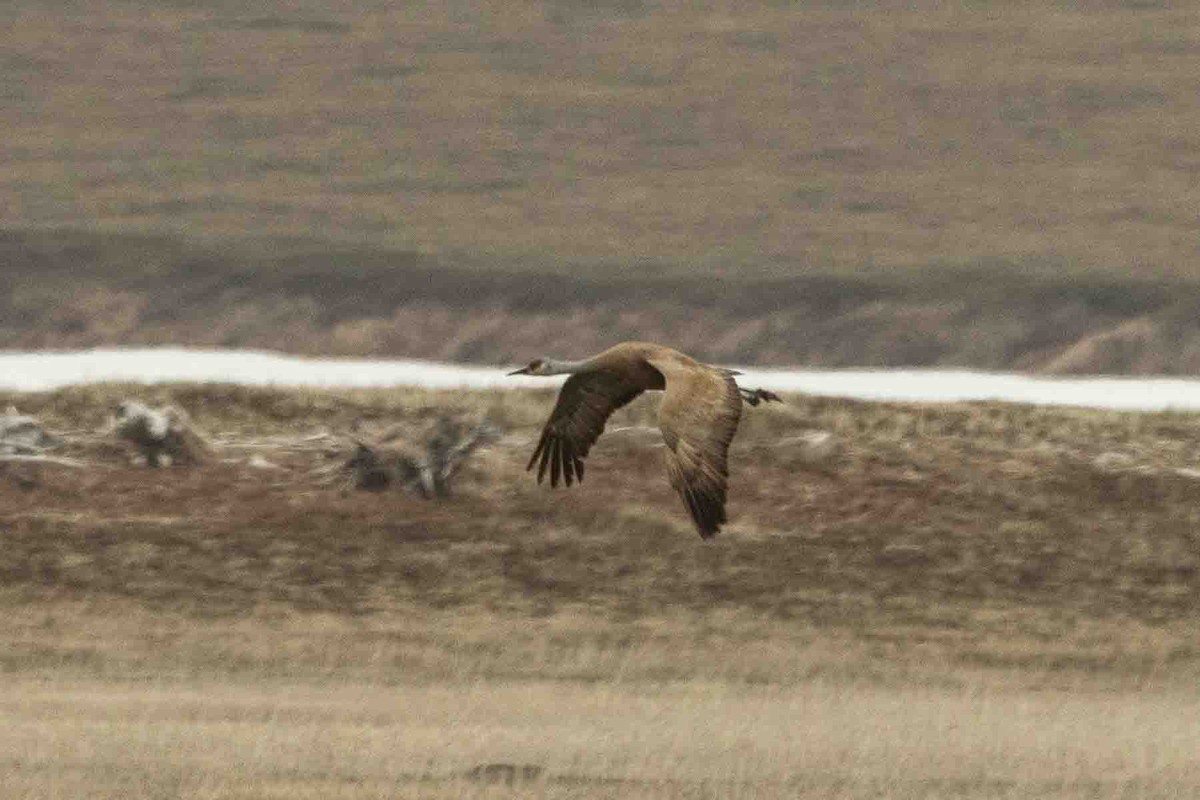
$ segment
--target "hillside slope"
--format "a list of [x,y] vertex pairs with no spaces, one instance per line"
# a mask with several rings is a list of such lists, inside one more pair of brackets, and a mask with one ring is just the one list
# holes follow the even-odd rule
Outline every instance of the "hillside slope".
[[1075,373],[1194,373],[1200,371],[1200,295],[1189,281],[1154,282],[1080,277],[1058,279],[1008,274],[1002,269],[932,275],[819,275],[749,279],[624,275],[611,277],[532,271],[481,270],[406,251],[355,248],[305,240],[198,243],[181,238],[55,232],[0,232],[0,337],[12,348],[184,343],[189,345],[268,348],[301,354],[412,357],[485,363],[507,363],[540,354],[550,346],[562,355],[587,354],[624,339],[646,339],[672,344],[705,359],[725,363],[832,366],[951,366]]

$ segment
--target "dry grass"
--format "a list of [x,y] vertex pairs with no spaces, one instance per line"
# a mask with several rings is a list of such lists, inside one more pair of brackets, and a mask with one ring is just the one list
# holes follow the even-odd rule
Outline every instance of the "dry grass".
[[[1037,409],[1015,406],[894,406],[794,397],[784,406],[750,412],[735,448],[730,527],[711,543],[697,540],[665,484],[652,439],[636,432],[654,413],[646,402],[622,412],[592,455],[587,484],[565,493],[535,487],[521,468],[533,433],[551,398],[540,393],[314,392],[179,386],[146,390],[147,400],[183,404],[236,461],[250,440],[276,442],[262,452],[282,469],[260,472],[241,462],[178,470],[138,470],[101,444],[75,444],[74,454],[106,466],[70,482],[48,468],[31,489],[0,478],[2,709],[3,783],[15,796],[356,797],[410,796],[683,797],[1191,797],[1200,785],[1194,741],[1198,580],[1194,478],[1198,421],[1194,416]],[[459,485],[453,501],[427,502],[404,494],[345,494],[312,478],[322,453],[277,445],[317,431],[418,421],[449,406],[469,415],[489,412],[510,433]],[[8,398],[62,430],[89,431],[130,387],[98,387]],[[832,430],[843,444],[841,458],[808,465],[783,441],[812,429]],[[488,763],[542,766],[534,784],[510,789],[464,777],[467,769]]]
[[[10,798],[55,796],[200,798],[566,797],[1061,798],[1191,797],[1200,783],[1200,765],[1194,744],[1197,703],[1193,692],[1114,695],[1083,691],[1017,694],[983,688],[893,689],[811,683],[801,687],[749,689],[702,682],[648,689],[614,682],[588,686],[542,683],[383,687],[359,684],[99,683],[92,681],[39,682],[18,679],[0,691],[0,708],[6,721],[0,747],[12,759],[0,768]],[[491,786],[465,777],[471,766],[489,764],[537,765],[545,770],[535,781],[517,787]]]

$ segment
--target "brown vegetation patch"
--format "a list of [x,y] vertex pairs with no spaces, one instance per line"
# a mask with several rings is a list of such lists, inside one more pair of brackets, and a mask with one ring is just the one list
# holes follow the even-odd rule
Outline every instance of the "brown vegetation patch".
[[[1194,418],[1168,414],[1136,415],[1005,406],[890,406],[801,397],[749,413],[733,450],[729,529],[712,543],[696,540],[664,478],[660,451],[650,442],[613,432],[600,441],[584,484],[564,492],[538,487],[523,470],[536,425],[549,406],[547,393],[309,392],[179,387],[156,389],[166,400],[188,407],[219,444],[215,463],[153,471],[128,467],[120,455],[78,444],[72,452],[108,465],[68,481],[48,470],[32,489],[0,483],[4,540],[0,561],[8,602],[130,602],[154,609],[210,617],[269,609],[371,616],[415,608],[550,618],[583,607],[591,614],[627,621],[652,619],[666,610],[683,615],[748,614],[869,639],[892,628],[949,636],[961,646],[1016,639],[1048,640],[1095,626],[1188,626],[1200,612],[1200,506],[1190,465],[1200,461]],[[509,433],[458,479],[455,498],[431,502],[406,491],[356,492],[323,485],[317,476],[328,457],[318,449],[263,450],[282,469],[265,471],[247,465],[241,443],[271,435],[327,430],[351,419],[428,420],[448,407],[476,413],[485,408]],[[52,423],[85,426],[93,403],[105,403],[123,388],[95,388],[21,397],[23,407]],[[802,433],[830,431],[842,444],[836,457],[814,465],[799,448]],[[614,420],[613,427],[651,423],[654,405],[641,400]]]

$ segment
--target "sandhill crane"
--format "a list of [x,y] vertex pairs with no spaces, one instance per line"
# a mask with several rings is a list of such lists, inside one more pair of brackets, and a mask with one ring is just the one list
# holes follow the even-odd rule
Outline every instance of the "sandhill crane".
[[667,447],[666,465],[671,486],[680,494],[702,539],[714,536],[726,520],[727,451],[738,426],[743,401],[755,406],[762,401],[778,401],[779,397],[765,390],[740,388],[734,380],[735,371],[703,364],[676,350],[650,343],[624,342],[581,362],[539,358],[508,374],[544,376],[569,374],[526,469],[538,465],[537,480],[540,485],[549,468],[551,487],[556,487],[561,476],[567,486],[584,477],[584,459],[604,428],[607,418],[646,390],[665,390],[658,423]]

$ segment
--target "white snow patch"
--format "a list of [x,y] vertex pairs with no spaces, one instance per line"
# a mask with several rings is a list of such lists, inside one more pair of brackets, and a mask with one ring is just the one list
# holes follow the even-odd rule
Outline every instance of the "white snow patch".
[[[414,386],[429,388],[472,388],[554,386],[563,380],[505,376],[509,368],[472,366],[408,360],[306,358],[261,351],[171,348],[101,349],[82,351],[0,351],[0,390],[45,391],[71,385],[105,382],[154,383],[185,382],[215,382],[259,386],[297,386],[343,388]],[[1200,380],[1159,377],[1040,377],[1022,374],[953,370],[831,370],[742,368],[741,384],[778,391],[889,401],[938,402],[993,400],[1044,405],[1062,405],[1127,410],[1200,410]]]

